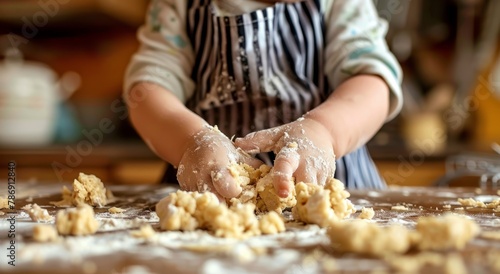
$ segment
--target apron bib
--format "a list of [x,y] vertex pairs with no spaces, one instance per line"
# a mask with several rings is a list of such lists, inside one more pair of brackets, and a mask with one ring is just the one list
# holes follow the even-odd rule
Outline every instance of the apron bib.
[[[187,103],[188,107],[206,120],[209,124],[218,126],[220,130],[228,136],[243,136],[251,132],[278,126],[294,121],[327,99],[331,91],[324,73],[324,25],[319,0],[304,1],[296,3],[280,3],[264,9],[236,16],[216,16],[214,4],[209,0],[188,0],[187,32],[194,49],[196,59],[191,76],[197,86],[192,97]],[[381,188],[385,186],[378,174],[377,170],[365,147],[363,147],[337,160],[337,169],[335,177],[344,182],[348,188]],[[274,154],[264,154],[259,157],[268,164],[272,164]],[[173,169],[166,174],[165,179],[171,182],[175,175]]]

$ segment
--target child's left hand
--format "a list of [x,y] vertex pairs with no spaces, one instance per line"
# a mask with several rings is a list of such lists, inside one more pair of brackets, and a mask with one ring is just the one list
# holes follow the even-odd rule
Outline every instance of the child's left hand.
[[235,145],[250,153],[256,153],[273,151],[277,154],[274,164],[274,186],[277,192],[280,197],[287,197],[291,190],[290,179],[294,176],[296,182],[303,182],[324,185],[328,178],[333,177],[335,170],[335,156],[332,143],[332,139],[327,129],[320,123],[310,118],[302,118],[296,121],[274,128],[260,131],[249,134],[243,138],[239,138],[235,140]]

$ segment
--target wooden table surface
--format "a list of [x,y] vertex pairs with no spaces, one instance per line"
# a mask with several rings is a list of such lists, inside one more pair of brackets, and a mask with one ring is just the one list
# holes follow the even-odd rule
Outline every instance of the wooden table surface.
[[[58,209],[49,205],[49,201],[60,200],[60,186],[34,184],[18,184],[16,210],[0,210],[6,214],[0,217],[0,272],[8,271],[14,273],[397,273],[382,260],[354,254],[342,254],[331,250],[325,230],[313,225],[305,225],[293,222],[287,223],[287,231],[281,234],[255,237],[241,241],[216,238],[203,231],[189,232],[159,232],[158,219],[154,211],[154,205],[175,188],[162,186],[110,186],[118,201],[104,208],[95,208],[96,216],[102,226],[95,235],[83,237],[66,237],[56,243],[35,243],[32,238],[32,229],[35,224],[20,208],[28,203],[35,203],[49,210],[52,216]],[[483,190],[460,188],[392,188],[382,191],[350,190],[351,198],[357,209],[364,207],[374,207],[376,215],[373,221],[382,225],[397,223],[413,228],[418,217],[428,215],[439,215],[450,211],[470,216],[480,225],[483,231],[500,231],[500,213],[489,209],[472,208],[461,211],[454,208],[462,207],[456,199],[470,197],[487,202],[500,198],[496,190]],[[500,273],[500,268],[495,270],[491,264],[491,254],[500,254],[500,241],[478,236],[461,252],[451,251],[437,254],[445,256],[456,254],[462,258],[470,273]],[[7,249],[10,244],[7,232],[9,225],[7,219],[14,215],[16,219],[16,266],[8,266]],[[144,223],[151,224],[159,233],[149,240],[133,238],[129,233]],[[112,206],[128,209],[124,214],[111,216],[106,210]],[[442,266],[422,268],[422,273],[445,273]],[[400,204],[410,207],[408,211],[394,211],[391,207]],[[442,205],[451,205],[451,209],[445,209]],[[357,213],[350,218],[356,218]],[[336,270],[332,272],[333,264]]]

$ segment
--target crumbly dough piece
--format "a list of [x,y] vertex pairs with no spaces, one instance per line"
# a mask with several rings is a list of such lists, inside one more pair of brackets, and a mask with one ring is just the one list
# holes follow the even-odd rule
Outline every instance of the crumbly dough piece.
[[262,216],[260,220],[259,221],[259,228],[263,235],[264,234],[275,234],[286,231],[285,225],[281,216],[277,213],[273,211],[272,211],[267,214]]
[[220,204],[215,194],[208,192],[203,193],[195,192],[188,192],[179,190],[169,195],[160,201],[156,206],[156,212],[160,219],[160,228],[164,230],[174,230],[191,231],[197,229],[206,229],[212,232],[218,237],[236,238],[241,239],[262,234],[266,234],[284,231],[284,223],[280,216],[275,213],[268,213],[268,215],[263,215],[259,221],[255,213],[255,205],[251,203],[244,204],[238,203],[232,206],[228,207],[224,204]]
[[375,256],[381,256],[391,254],[399,254],[406,253],[410,248],[413,241],[413,234],[406,227],[399,225],[393,225],[385,227],[369,222],[362,220],[354,220],[350,221],[333,222],[327,231],[329,237],[332,245],[335,249],[345,252],[350,252]]
[[475,199],[471,198],[464,199],[460,198],[458,198],[458,202],[463,206],[470,207],[487,208],[486,207],[485,203],[480,201],[476,201]]
[[54,220],[54,217],[50,215],[46,209],[43,209],[35,203],[36,204],[29,204],[21,208],[24,210],[26,210],[32,220],[36,222],[41,222],[39,221],[48,222]]
[[338,180],[332,178],[328,181],[327,181],[324,187],[318,185],[306,184],[302,182],[298,183],[295,188],[297,195],[296,197],[297,201],[296,206],[292,208],[292,213],[295,220],[318,225],[321,227],[326,227],[338,221],[348,217],[355,212],[353,204],[347,199],[350,195],[345,189],[344,184]]
[[391,210],[400,211],[408,211],[409,209],[409,208],[403,205],[396,205],[398,206],[393,206],[392,205]]
[[97,230],[99,226],[98,221],[94,217],[94,213],[93,208],[86,204],[81,204],[74,208],[70,208],[65,210],[61,210],[57,212],[56,219],[56,227],[59,234],[64,235],[87,235],[94,234]]
[[373,209],[374,208],[365,208],[363,207],[360,214],[358,216],[359,219],[373,219],[375,213]]
[[57,231],[53,226],[49,225],[36,225],[33,229],[33,237],[35,241],[40,242],[49,242],[57,240],[59,236],[58,235]]
[[114,207],[112,207],[108,209],[108,213],[109,212],[112,214],[117,214],[122,213],[126,211],[125,209]]
[[65,185],[63,188],[62,195],[63,199],[58,202],[51,202],[51,204],[61,207],[84,204],[101,207],[106,205],[112,200],[114,200],[114,197],[110,190],[107,190],[104,186],[103,182],[95,175],[89,175],[82,173],[80,173],[77,179],[73,180],[73,191],[69,190]]
[[0,197],[0,209],[9,209],[9,205],[8,201],[10,201],[6,198]]
[[422,251],[438,251],[454,249],[463,249],[467,243],[479,234],[480,230],[478,225],[473,221],[461,215],[449,214],[441,216],[420,217],[417,222],[416,230],[410,230],[403,226],[399,225],[392,225],[384,227],[379,225],[361,220],[357,220],[338,222],[332,223],[327,232],[333,247],[341,251],[348,252],[352,252],[377,256],[386,256],[392,254],[404,254],[412,248],[418,249]]
[[453,214],[447,214],[440,217],[420,217],[417,223],[416,230],[418,233],[418,238],[417,247],[421,250],[433,250],[437,251],[441,250],[456,249],[460,250],[464,248],[466,244],[480,233],[480,227],[472,220],[465,217]]
[[[280,213],[286,208],[290,208],[294,206],[296,202],[294,191],[292,187],[292,193],[286,198],[279,197],[275,191],[273,184],[272,168],[266,165],[261,165],[257,170],[246,164],[233,163],[228,167],[231,175],[235,178],[242,190],[240,195],[227,201],[229,205],[243,204],[251,202],[257,206],[257,211],[263,213],[273,211]],[[289,181],[292,186],[294,181]]]
[[387,263],[395,270],[401,273],[420,273],[423,268],[428,265],[435,266],[442,266],[445,261],[445,256],[439,253],[427,252],[423,252],[412,255],[396,255],[386,256],[383,260]]
[[156,235],[156,233],[155,231],[150,224],[144,224],[146,225],[142,225],[138,230],[134,230],[130,232],[130,235],[136,238],[150,239]]

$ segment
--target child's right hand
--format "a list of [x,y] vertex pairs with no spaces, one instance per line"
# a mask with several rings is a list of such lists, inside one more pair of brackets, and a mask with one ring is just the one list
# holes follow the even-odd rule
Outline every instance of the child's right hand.
[[197,191],[201,192],[210,191],[216,194],[219,199],[236,197],[240,194],[241,188],[236,181],[231,175],[228,168],[231,163],[246,163],[257,168],[263,163],[256,159],[236,148],[230,139],[217,129],[209,126],[207,126],[193,136],[189,142],[188,146],[181,159],[178,169],[177,176],[181,189],[191,191]]

